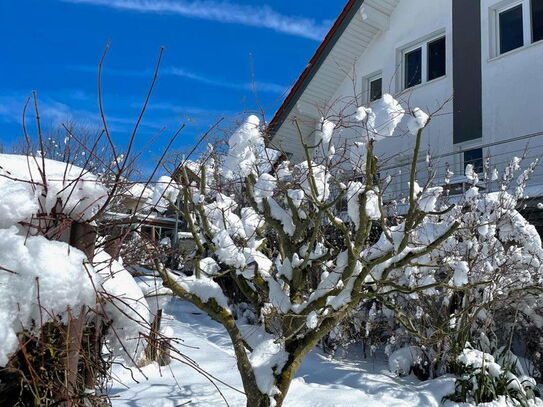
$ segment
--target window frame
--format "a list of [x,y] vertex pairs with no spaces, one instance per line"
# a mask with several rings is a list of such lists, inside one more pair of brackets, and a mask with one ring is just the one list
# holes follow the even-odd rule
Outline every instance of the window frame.
[[368,75],[363,78],[363,93],[364,99],[367,104],[373,104],[377,99],[373,101],[371,99],[371,83],[381,78],[381,98],[384,93],[383,84],[383,76],[382,71],[378,71]]
[[[427,78],[427,74],[428,68],[424,61],[427,60],[427,48],[422,44],[417,45],[417,46],[404,50],[402,60],[403,73],[402,76],[403,86],[402,86],[404,90],[410,89],[425,83],[425,78]],[[420,83],[412,85],[407,88],[407,55],[420,50],[421,60],[420,64],[421,68],[420,79]]]
[[[518,0],[500,8],[496,9],[495,19],[496,29],[496,39],[495,37],[496,45],[496,56],[504,55],[526,46],[526,22],[525,7],[526,3],[525,0]],[[502,53],[501,50],[501,33],[500,16],[504,13],[513,9],[520,6],[521,6],[522,21],[523,43],[522,45],[518,47]]]
[[[448,33],[444,30],[439,30],[425,37],[419,39],[399,49],[398,54],[400,71],[398,86],[401,91],[406,91],[428,83],[440,80],[448,76],[450,70],[448,58],[450,47],[448,41]],[[436,78],[429,80],[429,44],[443,38],[445,41],[445,74]],[[406,55],[420,48],[421,50],[421,83],[410,87],[406,87]]]
[[[427,67],[427,81],[429,82],[443,77],[447,75],[447,39],[445,35],[442,36],[428,41],[427,41],[426,45],[427,51],[427,59],[426,63]],[[444,58],[444,68],[445,70],[444,74],[430,79],[430,72],[431,74],[430,64],[431,60],[430,45],[436,43],[442,40],[443,40],[444,44],[444,49],[445,53]]]
[[[533,37],[532,0],[505,0],[490,7],[489,11],[490,17],[490,48],[490,60],[514,53],[533,45],[543,43],[543,39],[535,41]],[[519,47],[500,54],[500,14],[513,8],[520,5],[522,6],[523,30],[523,45]]]
[[543,41],[543,38],[536,40],[534,38],[534,34],[533,13],[533,1],[535,0],[530,0],[528,3],[528,8],[529,8],[528,12],[529,16],[529,34],[530,44],[535,44]]

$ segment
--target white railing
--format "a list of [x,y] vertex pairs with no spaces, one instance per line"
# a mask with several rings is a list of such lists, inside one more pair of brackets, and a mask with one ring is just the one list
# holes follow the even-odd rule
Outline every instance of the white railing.
[[[447,186],[451,195],[461,192],[465,182],[465,168],[464,153],[482,147],[483,155],[483,162],[487,163],[489,171],[497,170],[500,178],[496,180],[486,182],[481,186],[490,192],[497,190],[501,185],[501,177],[506,166],[516,157],[522,158],[521,167],[523,171],[533,162],[543,158],[543,133],[536,133],[503,141],[495,142],[429,157],[420,156],[417,168],[417,180],[420,185],[425,185],[430,175],[434,173],[433,185]],[[409,177],[411,166],[411,162],[402,164],[385,166],[380,170],[380,178],[384,179],[390,174],[391,181],[386,190],[385,201],[395,200],[399,201],[408,197],[409,189]],[[526,192],[530,197],[543,196],[543,163],[537,165],[527,184]]]

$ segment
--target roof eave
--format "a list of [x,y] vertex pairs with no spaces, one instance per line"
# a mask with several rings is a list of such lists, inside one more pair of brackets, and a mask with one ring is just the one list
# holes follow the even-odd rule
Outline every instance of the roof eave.
[[277,111],[274,117],[268,127],[268,134],[269,140],[273,138],[286,120],[296,105],[297,102],[303,94],[309,84],[317,73],[329,54],[364,2],[366,0],[349,0],[347,4],[322,42],[304,70],[297,80],[284,101]]

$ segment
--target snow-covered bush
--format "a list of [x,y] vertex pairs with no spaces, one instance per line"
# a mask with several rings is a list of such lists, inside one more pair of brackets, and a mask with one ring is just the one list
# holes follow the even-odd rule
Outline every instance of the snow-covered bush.
[[99,177],[80,167],[40,156],[0,154],[0,368],[7,367],[0,375],[0,381],[22,386],[18,401],[23,403],[35,397],[42,398],[44,405],[77,399],[95,397],[81,386],[92,386],[96,378],[89,375],[104,375],[100,353],[105,342],[129,363],[136,361],[143,348],[139,333],[148,330],[148,306],[141,291],[128,272],[118,263],[109,258],[98,246],[96,220],[111,200],[111,190],[104,185]]
[[448,397],[452,401],[473,403],[477,405],[502,399],[504,404],[519,405],[523,407],[528,407],[530,401],[535,399],[534,389],[537,385],[533,378],[523,375],[519,375],[519,366],[514,363],[499,364],[492,355],[472,348],[469,342],[466,348],[456,357],[456,372],[458,376],[456,383],[456,392]]
[[[77,318],[82,306],[93,306],[96,300],[95,287],[99,280],[85,254],[65,241],[56,241],[46,237],[54,229],[52,213],[61,213],[72,221],[90,220],[105,200],[106,192],[93,175],[87,174],[80,168],[51,160],[19,155],[1,154],[0,160],[0,268],[0,331],[3,337],[0,341],[0,366],[5,366],[9,358],[18,348],[17,331],[32,330],[37,333],[44,324],[58,318],[66,322],[70,315]],[[57,225],[57,234],[63,236],[62,225]]]
[[[420,347],[424,354],[424,366],[415,370],[419,377],[436,376],[450,371],[451,363],[468,342],[475,342],[482,337],[486,338],[486,350],[495,349],[512,342],[517,352],[532,360],[535,366],[540,366],[541,344],[539,331],[543,325],[541,317],[542,259],[541,239],[536,231],[516,209],[523,205],[525,183],[537,163],[531,163],[522,171],[520,159],[514,158],[501,175],[486,162],[483,176],[480,180],[471,167],[467,167],[466,178],[472,185],[463,197],[449,197],[439,188],[428,186],[425,191],[421,189],[421,201],[442,212],[438,216],[430,214],[429,219],[457,219],[462,226],[438,248],[423,256],[414,264],[410,264],[396,271],[396,276],[402,284],[384,295],[377,291],[373,303],[363,302],[372,308],[361,306],[354,313],[355,318],[363,323],[353,324],[348,317],[332,332],[331,339],[326,341],[327,347],[348,344],[354,340],[369,344],[379,344],[386,341],[385,353],[390,356],[397,350],[413,346]],[[477,186],[498,183],[499,192],[488,193],[480,192]]]
[[[536,267],[541,248],[531,229],[515,211],[513,200],[505,191],[491,195],[479,194],[475,186],[454,204],[445,205],[442,187],[418,186],[416,169],[422,133],[430,118],[419,109],[408,112],[389,94],[371,108],[360,108],[353,117],[360,136],[352,142],[358,153],[356,181],[349,181],[339,162],[343,163],[350,146],[334,146],[335,133],[340,126],[325,118],[310,145],[308,135],[300,134],[306,160],[300,163],[289,162],[284,155],[267,148],[258,118],[252,116],[232,135],[224,164],[214,161],[212,168],[206,158],[180,166],[177,171],[182,205],[178,209],[192,233],[196,247],[194,275],[189,276],[163,268],[159,270],[165,285],[177,295],[193,303],[225,326],[231,336],[248,400],[250,406],[282,405],[294,374],[305,356],[321,339],[365,302],[374,301],[387,308],[414,338],[419,334],[402,310],[405,298],[440,292],[477,290],[496,300],[504,287],[519,288],[518,281],[505,276],[499,290],[484,291],[488,279],[510,264],[529,281],[525,267]],[[406,211],[392,218],[382,199],[387,180],[379,180],[374,144],[391,135],[404,118],[415,142],[414,154],[410,171],[410,188]],[[259,332],[260,342],[250,341],[237,324],[238,313],[231,312],[232,294],[219,283],[224,276],[229,276],[257,316],[251,331]],[[486,255],[488,261],[471,270],[463,255],[469,246],[481,259]],[[339,217],[335,206],[345,199],[347,203],[347,217]],[[466,235],[474,228],[478,230],[476,237]],[[476,239],[489,240],[490,244],[478,244]],[[471,305],[466,295],[461,301]],[[492,261],[493,250],[500,250]]]
[[468,342],[474,342],[483,335],[490,342],[488,346],[495,349],[509,342],[511,334],[524,326],[541,327],[540,302],[543,252],[540,238],[535,228],[526,221],[517,210],[526,176],[532,170],[531,166],[517,178],[516,190],[509,185],[513,175],[518,168],[519,160],[515,159],[505,171],[500,192],[480,193],[473,179],[473,185],[466,193],[461,203],[462,211],[453,209],[449,212],[461,222],[462,227],[439,247],[420,259],[422,265],[405,267],[402,271],[405,285],[416,287],[428,287],[413,293],[397,292],[387,298],[381,299],[388,308],[394,311],[393,319],[401,324],[394,333],[395,343],[424,343],[426,354],[431,362],[431,375],[442,374],[448,369],[452,358],[460,352]]

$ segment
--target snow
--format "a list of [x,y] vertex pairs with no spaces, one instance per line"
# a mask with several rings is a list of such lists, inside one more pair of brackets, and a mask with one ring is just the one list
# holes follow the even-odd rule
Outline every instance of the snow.
[[353,143],[349,150],[349,162],[354,172],[359,173],[365,173],[366,168],[367,150],[367,145],[363,142],[358,141]]
[[280,206],[274,199],[269,199],[268,203],[270,207],[271,216],[275,219],[280,221],[286,234],[290,236],[293,236],[295,232],[295,225],[292,218],[287,211]]
[[[4,218],[1,222],[0,227],[5,227],[7,222],[19,221],[27,219],[37,211],[49,214],[56,205],[55,211],[60,211],[74,220],[83,221],[91,219],[103,205],[107,198],[107,192],[105,188],[98,180],[96,176],[76,166],[48,159],[37,158],[20,155],[0,154],[0,190],[10,192],[0,197],[0,207],[3,211],[3,216],[11,217],[8,221]],[[45,174],[45,181],[41,173]],[[57,206],[59,201],[61,206]]]
[[6,228],[17,223],[31,218],[31,216],[39,211],[38,199],[35,192],[25,184],[17,182],[2,182],[2,178],[0,176],[0,188],[2,189],[2,193],[0,196],[0,212],[2,215],[0,218],[0,228]]
[[277,179],[281,181],[285,181],[289,180],[292,176],[291,168],[290,170],[291,165],[290,161],[286,160],[287,161],[283,161],[277,166],[276,171],[276,173]]
[[228,154],[225,158],[223,170],[223,175],[228,179],[233,179],[238,177],[242,178],[252,174],[256,173],[256,169],[259,158],[265,148],[264,141],[259,128],[260,124],[260,120],[257,116],[251,115],[247,119],[234,133],[229,140],[229,149]]
[[284,276],[288,281],[292,280],[293,266],[290,260],[291,259],[286,258],[283,262],[281,262],[279,257],[277,257],[276,260],[277,276],[280,277]]
[[465,168],[465,174],[466,178],[472,182],[474,184],[476,184],[478,181],[478,176],[477,174],[474,170],[473,164],[467,164]]
[[161,176],[156,182],[154,187],[153,192],[149,200],[149,204],[156,210],[160,213],[164,213],[168,208],[172,202],[175,202],[179,193],[179,189],[176,182],[171,178],[167,176]]
[[220,193],[217,193],[213,202],[204,206],[204,211],[209,221],[211,227],[215,232],[222,231],[226,231],[229,235],[242,238],[246,237],[243,223],[239,216],[234,213],[239,205],[231,198]]
[[271,396],[278,394],[279,390],[274,386],[274,373],[281,370],[289,358],[284,349],[284,345],[276,343],[272,337],[259,342],[257,346],[256,345],[248,357],[253,368],[258,388],[263,394],[267,394]]
[[[284,407],[349,407],[353,406],[376,407],[439,407],[443,397],[454,392],[455,384],[454,378],[449,376],[423,382],[411,377],[400,378],[389,372],[383,355],[378,354],[376,358],[361,359],[354,351],[348,360],[333,360],[314,349],[304,361],[293,382],[285,402]],[[170,407],[182,405],[190,401],[189,405],[197,407],[213,407],[226,405],[217,391],[207,379],[196,372],[184,362],[173,361],[169,367],[160,368],[154,363],[142,369],[148,380],[135,369],[132,374],[139,383],[133,381],[130,373],[121,366],[114,366],[113,374],[124,384],[115,382],[110,392],[114,407]],[[173,337],[183,339],[183,344],[176,345],[180,351],[190,355],[200,368],[238,390],[242,389],[241,379],[237,371],[234,353],[225,330],[190,304],[175,300],[167,307],[162,323],[173,330]],[[231,407],[245,407],[244,395],[220,383],[216,383]],[[255,353],[252,360],[267,367],[267,354],[278,355],[263,349],[263,353]],[[250,326],[245,330],[254,333],[256,343],[262,343],[264,338]],[[473,407],[467,403],[461,407]],[[491,407],[505,407],[498,404]],[[276,344],[269,344],[275,349]],[[457,406],[453,403],[447,407]]]
[[309,329],[313,329],[317,328],[318,324],[318,314],[314,311],[313,311],[309,313],[306,318],[306,325]]
[[373,190],[368,190],[366,193],[366,213],[369,219],[374,220],[379,220],[381,216],[379,205],[379,197]]
[[360,214],[359,210],[360,206],[360,198],[363,193],[366,192],[366,205],[365,212],[369,219],[374,220],[380,219],[381,215],[379,204],[379,197],[374,191],[370,190],[365,192],[365,187],[362,183],[358,182],[349,183],[346,196],[347,200],[347,204],[348,214],[351,220],[355,225],[357,230],[360,225]]
[[229,312],[228,301],[221,288],[216,282],[209,278],[202,276],[200,278],[196,278],[196,276],[187,276],[182,274],[179,276],[172,276],[176,283],[182,287],[185,291],[198,297],[203,303],[207,303],[211,300],[214,300],[220,307]]
[[193,235],[191,232],[178,232],[178,238],[182,240],[193,239],[194,236]]
[[241,221],[247,237],[253,238],[257,230],[264,225],[264,220],[253,208],[247,207],[241,209]]
[[382,98],[374,102],[371,109],[368,109],[367,125],[369,138],[379,141],[384,138],[391,137],[406,113],[403,108],[397,100],[389,94],[385,94]]
[[311,166],[316,190],[316,199],[323,201],[327,200],[330,194],[329,182],[331,177],[330,173],[324,165],[319,165],[312,162],[309,165],[307,161],[305,161],[295,166],[296,171],[300,174],[302,179],[300,185],[307,196],[313,197],[313,193],[309,179],[309,166]]
[[236,246],[234,242],[226,230],[223,230],[214,237],[213,242],[215,245],[215,253],[219,259],[221,261],[228,265],[240,268],[245,266],[246,262],[245,257],[240,249]]
[[94,306],[96,297],[94,286],[98,281],[91,266],[85,265],[86,257],[84,253],[62,242],[51,241],[41,236],[29,236],[20,233],[16,227],[0,230],[0,366],[5,366],[11,353],[17,349],[18,341],[16,334],[24,329],[34,330],[58,315],[67,322],[67,312],[69,308],[75,318],[83,305]]
[[104,250],[100,250],[95,253],[93,261],[96,270],[102,279],[101,290],[106,301],[102,304],[102,309],[107,318],[112,322],[107,334],[109,345],[115,354],[123,357],[126,363],[137,362],[145,346],[145,342],[139,333],[148,333],[150,325],[150,317],[149,306],[142,290],[130,273],[123,267],[121,263],[113,259]]
[[492,355],[485,353],[479,350],[466,348],[462,352],[457,358],[458,362],[459,362],[468,367],[477,368],[481,368],[484,366],[488,366],[496,362]]
[[292,305],[289,296],[284,292],[282,287],[280,283],[271,277],[267,282],[269,289],[269,299],[274,307],[283,314],[286,314],[292,307]]
[[412,368],[416,365],[421,363],[423,359],[423,352],[419,347],[415,346],[410,346],[401,348],[393,352],[389,357],[389,370],[394,373],[400,376],[406,376],[410,374]]
[[[443,187],[430,187],[423,190],[421,194],[418,201],[418,205],[419,209],[427,213],[436,211],[436,205],[439,198],[443,193]],[[415,189],[420,189],[417,183]]]
[[148,185],[141,183],[133,183],[127,191],[126,193],[127,195],[137,199],[141,199],[145,201],[149,199],[153,196],[153,189]]
[[208,257],[199,261],[199,269],[208,276],[212,276],[215,275],[219,270],[220,272],[220,267],[217,263],[213,258]]
[[453,285],[457,287],[461,287],[466,285],[470,282],[468,278],[469,268],[468,263],[464,261],[460,261],[453,265],[454,272],[452,281]]
[[261,252],[255,249],[251,248],[244,248],[244,254],[246,259],[247,265],[254,262],[258,266],[258,270],[261,276],[264,277],[270,276],[269,275],[273,265],[272,261],[265,255]]
[[335,128],[335,124],[328,119],[322,118],[320,124],[320,128],[316,132],[316,143],[322,142],[325,148],[330,144],[333,134]]
[[368,113],[371,112],[371,109],[369,109],[363,106],[359,106],[361,107],[358,107],[356,112],[355,115],[355,119],[358,121],[364,121],[368,117]]
[[[151,275],[147,276],[139,276],[134,278],[147,301],[151,318],[157,315],[157,311],[165,308],[172,297],[172,292],[170,289],[163,287],[161,280]],[[147,270],[139,268],[141,271],[150,272]]]
[[429,119],[429,115],[417,107],[412,111],[412,115],[409,119],[408,124],[408,129],[412,135],[417,135],[418,131],[424,128],[427,124]]
[[297,189],[292,189],[288,190],[287,194],[290,199],[292,199],[293,203],[296,208],[299,208],[303,200],[305,195],[303,190]]
[[268,174],[261,174],[254,186],[254,197],[256,202],[262,202],[263,199],[271,198],[277,185],[277,180],[272,175]]

